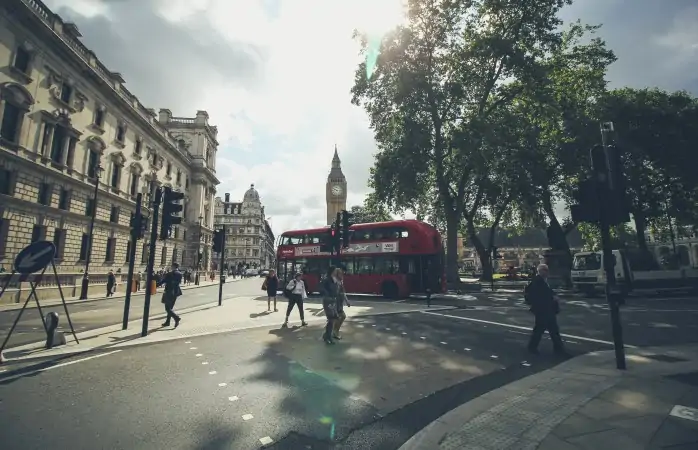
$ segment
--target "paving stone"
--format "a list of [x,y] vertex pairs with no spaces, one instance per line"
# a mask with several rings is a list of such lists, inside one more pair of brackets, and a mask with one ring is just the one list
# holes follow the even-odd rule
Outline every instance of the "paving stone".
[[618,430],[606,430],[592,433],[566,439],[566,441],[574,445],[583,450],[596,450],[603,449],[626,450],[637,450],[643,448],[642,444],[626,435]]
[[652,445],[661,447],[665,447],[698,442],[698,430],[693,429],[687,425],[691,422],[689,421],[671,417],[668,417],[662,424],[653,437],[651,441]]
[[642,417],[618,420],[608,422],[609,426],[622,430],[626,434],[644,445],[648,445],[665,420],[666,420],[666,416],[660,415],[651,415]]
[[618,420],[628,418],[640,417],[647,414],[645,411],[640,411],[620,405],[616,403],[596,398],[591,400],[583,407],[579,411],[579,413],[593,419],[602,420]]
[[452,450],[473,449],[480,448],[488,450],[502,450],[517,442],[517,438],[491,429],[482,429],[475,433],[469,433],[461,431],[450,435],[441,442],[439,448],[441,450]]
[[540,443],[536,450],[579,450],[579,447],[572,444],[561,439],[554,435],[549,435],[542,441]]
[[607,422],[602,422],[580,414],[573,414],[562,422],[554,429],[553,434],[563,439],[580,435],[607,430],[614,428]]
[[[646,414],[668,414],[674,404],[663,401],[655,396],[652,391],[646,387],[640,388],[627,389],[622,387],[614,387],[601,394],[598,398],[604,400],[620,405],[626,408]],[[659,384],[655,387],[659,388]]]

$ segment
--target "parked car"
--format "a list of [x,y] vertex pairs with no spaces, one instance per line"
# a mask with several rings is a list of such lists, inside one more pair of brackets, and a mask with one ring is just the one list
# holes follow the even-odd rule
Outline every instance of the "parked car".
[[259,272],[259,276],[262,278],[264,278],[269,275],[269,270],[262,270]]

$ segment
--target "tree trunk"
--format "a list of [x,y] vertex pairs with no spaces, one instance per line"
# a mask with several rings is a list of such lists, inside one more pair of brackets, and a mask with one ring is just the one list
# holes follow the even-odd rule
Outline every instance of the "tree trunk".
[[486,281],[492,281],[492,266],[489,252],[487,250],[477,234],[477,231],[472,222],[466,219],[466,229],[470,240],[475,248],[481,263],[482,269],[482,275],[481,280]]
[[552,204],[550,193],[546,192],[543,197],[542,206],[550,222],[548,229],[548,242],[551,248],[555,252],[561,252],[564,256],[561,262],[560,272],[565,284],[568,288],[572,286],[571,274],[572,262],[572,257],[570,248],[566,238],[566,234],[556,216]]
[[458,247],[458,236],[459,226],[458,213],[449,208],[444,208],[445,212],[447,225],[446,230],[447,238],[446,261],[446,266],[447,281],[450,283],[455,283],[460,282],[458,270],[458,255],[457,251]]
[[639,249],[644,252],[648,252],[648,248],[645,234],[646,232],[646,220],[642,211],[636,211],[632,213],[635,225],[636,241]]

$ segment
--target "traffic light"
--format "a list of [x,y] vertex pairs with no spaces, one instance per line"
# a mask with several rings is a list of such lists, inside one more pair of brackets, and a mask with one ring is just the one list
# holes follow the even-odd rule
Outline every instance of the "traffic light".
[[332,224],[327,230],[325,234],[321,236],[320,243],[320,251],[326,253],[330,253],[334,250],[335,232],[334,224]]
[[494,246],[493,246],[491,250],[492,258],[496,260],[497,259],[502,259],[502,255],[498,252],[498,247]]
[[225,237],[224,230],[217,230],[214,232],[213,243],[213,251],[217,253],[219,253],[223,252],[225,245]]
[[342,248],[348,248],[351,240],[351,233],[349,229],[353,224],[352,219],[354,215],[348,211],[344,210],[342,213]]
[[141,215],[136,215],[135,213],[131,213],[130,223],[131,231],[132,236],[136,239],[143,239],[145,236],[148,229],[149,222],[148,218]]
[[164,187],[163,204],[163,215],[161,225],[159,238],[162,240],[168,239],[170,237],[172,226],[180,224],[183,219],[177,215],[183,210],[183,206],[180,202],[184,197],[184,193],[174,191],[168,187]]

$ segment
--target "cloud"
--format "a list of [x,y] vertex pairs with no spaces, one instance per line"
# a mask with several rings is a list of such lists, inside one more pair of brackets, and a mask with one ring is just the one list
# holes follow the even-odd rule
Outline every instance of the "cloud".
[[[293,228],[323,225],[325,221],[325,183],[336,143],[349,184],[348,204],[360,204],[368,191],[367,182],[376,147],[364,113],[349,103],[358,47],[350,37],[355,27],[379,34],[400,22],[400,0],[44,0],[53,11],[76,23],[84,36],[83,41],[110,70],[122,73],[129,89],[151,108],[169,107],[176,116],[192,116],[198,109],[208,110],[211,122],[219,127],[220,144],[217,166],[219,196],[228,191],[233,199],[240,199],[253,182],[259,192],[276,233]],[[696,35],[698,19],[694,0],[673,0],[667,3],[650,0],[580,0],[562,12],[565,19],[604,24],[600,34],[619,56],[609,75],[613,86],[658,86],[669,89],[685,88],[698,94]]]

